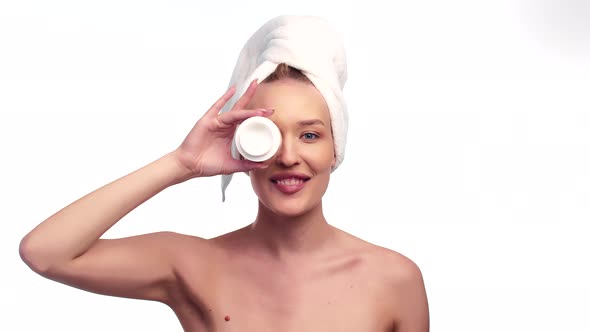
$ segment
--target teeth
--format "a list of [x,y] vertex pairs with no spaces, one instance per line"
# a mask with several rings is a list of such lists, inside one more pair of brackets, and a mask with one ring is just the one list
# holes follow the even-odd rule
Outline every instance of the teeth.
[[277,180],[277,184],[284,185],[295,185],[300,184],[304,182],[302,179],[292,178],[288,178],[290,179],[285,179]]

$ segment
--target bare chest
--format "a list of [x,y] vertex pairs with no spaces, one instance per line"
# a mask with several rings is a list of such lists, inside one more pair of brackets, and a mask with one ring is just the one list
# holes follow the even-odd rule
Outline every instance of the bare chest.
[[172,308],[186,331],[194,332],[205,331],[209,332],[254,331],[258,332],[271,331],[309,331],[391,331],[392,321],[388,306],[388,297],[380,285],[377,271],[371,271],[368,266],[352,261],[340,261],[321,267],[293,273],[260,265],[244,265],[238,264],[212,269],[210,273],[203,275],[201,269],[187,267],[181,271],[181,284],[179,288],[182,295]]

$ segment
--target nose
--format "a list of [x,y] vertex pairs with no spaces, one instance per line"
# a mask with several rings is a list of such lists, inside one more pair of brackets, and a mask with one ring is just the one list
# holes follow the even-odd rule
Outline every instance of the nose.
[[283,139],[279,148],[277,152],[275,161],[279,166],[288,168],[294,166],[298,165],[300,162],[300,158],[295,142],[289,139]]

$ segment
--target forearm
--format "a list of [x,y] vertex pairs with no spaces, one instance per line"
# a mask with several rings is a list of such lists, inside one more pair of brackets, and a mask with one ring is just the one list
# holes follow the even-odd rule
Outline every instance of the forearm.
[[34,269],[44,270],[53,264],[70,261],[86,252],[103,234],[128,213],[164,189],[187,179],[189,175],[187,171],[181,167],[170,153],[143,167],[88,194],[72,203],[45,220],[24,237],[21,243],[20,252],[23,260]]

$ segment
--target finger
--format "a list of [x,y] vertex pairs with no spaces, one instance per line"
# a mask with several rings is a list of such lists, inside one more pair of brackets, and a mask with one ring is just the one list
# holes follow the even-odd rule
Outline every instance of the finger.
[[219,122],[223,125],[230,126],[236,125],[249,118],[255,116],[270,116],[275,110],[259,109],[255,109],[253,110],[244,110],[237,112],[227,112],[220,114],[217,118]]
[[239,110],[246,108],[248,104],[254,95],[257,87],[258,85],[258,80],[256,79],[251,82],[246,91],[241,97],[235,104],[230,111]]
[[231,86],[226,92],[225,94],[218,99],[206,113],[205,115],[208,116],[217,116],[223,107],[231,98],[234,94],[236,90],[235,86]]
[[259,169],[267,168],[269,165],[265,163],[261,162],[255,162],[247,160],[238,160],[232,159],[226,169],[228,173],[246,172]]

